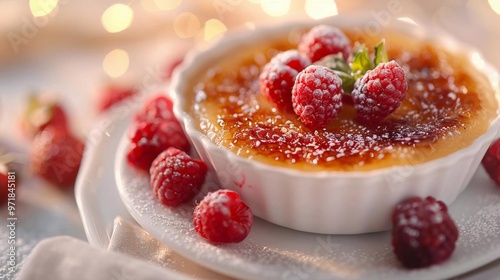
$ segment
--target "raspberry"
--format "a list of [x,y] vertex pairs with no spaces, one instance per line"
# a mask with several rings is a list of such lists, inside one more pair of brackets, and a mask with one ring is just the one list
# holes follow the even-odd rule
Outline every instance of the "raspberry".
[[148,171],[154,159],[163,151],[170,147],[174,147],[184,151],[188,152],[190,148],[190,144],[183,131],[182,128],[176,119],[162,120],[164,119],[153,119],[155,120],[139,121],[133,124],[129,132],[130,145],[127,154],[127,159],[130,164],[144,171]]
[[100,93],[97,100],[97,108],[98,112],[103,112],[107,110],[113,106],[119,103],[136,95],[138,91],[135,89],[130,87],[126,87],[110,84],[103,89]]
[[325,25],[321,25],[311,28],[309,32],[302,36],[298,46],[299,51],[313,62],[315,62],[328,55],[342,53],[344,58],[347,60],[351,52],[350,41],[342,31],[337,28]]
[[293,109],[303,123],[308,127],[312,129],[316,129],[324,127],[337,116],[342,107],[342,98],[343,92],[341,79],[330,69],[323,66],[311,65],[298,74],[292,92]]
[[151,121],[157,119],[170,120],[175,118],[173,111],[173,102],[167,97],[163,95],[158,95],[146,101],[146,102],[139,112],[136,113],[135,118],[136,121]]
[[9,194],[9,187],[8,172],[8,168],[4,165],[0,163],[0,205],[7,203]]
[[368,70],[364,76],[356,81],[352,94],[354,105],[357,115],[359,121],[364,124],[371,125],[378,123],[397,109],[405,97],[408,87],[404,70],[394,60],[386,63],[381,63],[372,70]]
[[302,71],[304,69],[311,64],[311,61],[306,57],[302,55],[296,50],[286,50],[288,51],[281,52],[272,58],[271,62],[278,62],[290,67],[298,72]]
[[491,179],[495,182],[497,186],[500,186],[500,139],[496,139],[490,146],[487,151],[482,160],[482,164],[486,171],[489,175]]
[[309,60],[301,55],[295,50],[290,50],[278,54],[274,57],[273,57],[269,63],[265,65],[259,77],[260,87],[260,91],[267,100],[275,105],[279,109],[289,110],[292,108],[291,99],[291,92],[296,75],[311,63]]
[[150,169],[151,185],[155,195],[163,205],[172,207],[176,207],[181,204],[190,200],[199,192],[204,182],[207,171],[207,167],[203,161],[192,158],[183,151],[171,147],[161,153],[153,162]]
[[214,243],[238,243],[245,239],[249,233],[254,221],[252,211],[245,203],[241,201],[238,194],[234,191],[221,189],[206,195],[205,197],[196,207],[193,214],[195,230],[204,238]]
[[161,77],[163,81],[167,81],[171,79],[173,74],[174,70],[183,63],[184,58],[185,57],[181,56],[172,61],[168,64],[166,66],[161,74]]
[[50,127],[54,128],[58,130],[63,130],[69,133],[70,129],[67,114],[61,103],[56,100],[53,100],[49,95],[40,95],[31,96],[26,107],[23,118],[22,127],[23,131],[27,133],[28,136],[33,137],[38,133]]
[[453,252],[459,233],[454,222],[448,213],[446,205],[432,197],[427,197],[425,200],[419,197],[411,197],[397,205],[392,215],[392,221],[393,225],[392,234],[392,245],[397,258],[401,261],[403,265],[409,268],[415,268],[424,267],[443,262],[449,258]]
[[72,135],[67,130],[49,127],[35,136],[32,142],[30,153],[30,167],[33,173],[50,182],[60,187],[72,187],[76,179],[80,165],[84,148],[84,143],[79,139]]

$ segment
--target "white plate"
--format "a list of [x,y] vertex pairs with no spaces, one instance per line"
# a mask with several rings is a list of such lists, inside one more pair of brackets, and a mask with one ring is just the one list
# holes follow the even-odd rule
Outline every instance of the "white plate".
[[[248,279],[419,279],[441,279],[459,275],[488,263],[500,257],[500,190],[492,184],[481,167],[474,176],[468,187],[450,207],[450,211],[460,230],[460,235],[455,252],[449,260],[442,264],[423,269],[409,270],[402,267],[393,255],[389,232],[359,235],[323,235],[300,232],[277,226],[257,218],[249,236],[241,244],[213,245],[205,241],[195,233],[192,223],[193,203],[173,209],[165,207],[155,199],[149,185],[149,177],[129,167],[124,159],[124,151],[128,141],[124,137],[117,149],[115,166],[118,189],[124,203],[136,221],[154,236],[177,252],[192,260],[219,272],[236,277]],[[217,188],[210,178],[204,187],[203,192]],[[202,193],[195,200],[199,200]]]
[[102,116],[96,123],[88,133],[85,149],[78,177],[75,186],[75,196],[87,238],[90,244],[97,247],[108,248],[113,226],[113,221],[118,215],[133,222],[134,220],[120,199],[115,183],[113,168],[114,164],[114,156],[118,142],[121,138],[129,125],[131,112],[133,109],[125,107],[118,107]]

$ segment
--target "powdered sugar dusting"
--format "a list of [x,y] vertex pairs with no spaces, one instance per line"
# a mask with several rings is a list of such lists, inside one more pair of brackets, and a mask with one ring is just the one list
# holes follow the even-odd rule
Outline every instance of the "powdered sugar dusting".
[[[466,237],[460,239],[460,244],[466,248],[474,246],[479,242],[487,242],[496,239],[500,233],[500,197],[484,197],[479,199],[485,202],[472,218],[462,218],[457,222],[461,230],[461,234]],[[500,247],[499,243],[496,247]]]
[[[257,63],[251,60],[235,66],[239,70],[221,69],[213,79],[204,80],[195,86],[195,91],[203,91],[208,96],[201,104],[215,107],[212,114],[225,125],[223,130],[218,129],[217,125],[207,126],[206,133],[220,133],[214,140],[216,144],[226,146],[241,155],[246,156],[260,155],[288,164],[297,163],[343,170],[352,170],[362,166],[370,166],[371,162],[392,158],[395,150],[403,152],[397,158],[416,156],[410,152],[416,147],[427,154],[432,152],[432,147],[436,142],[453,137],[466,131],[471,119],[475,117],[481,108],[474,82],[462,72],[450,73],[440,68],[438,53],[424,49],[425,55],[400,53],[390,53],[390,57],[396,59],[405,72],[408,83],[408,93],[397,110],[373,127],[367,127],[359,123],[353,110],[353,106],[345,102],[335,102],[344,105],[337,118],[327,124],[326,128],[313,130],[304,127],[301,117],[286,110],[276,109],[261,98],[256,76],[250,74]],[[325,111],[339,110],[338,106],[331,108],[326,106],[320,106],[323,111],[314,109],[315,113],[306,111],[311,116],[317,112],[323,116]],[[326,80],[333,81],[333,76],[323,69],[316,69]],[[322,87],[325,83],[330,88],[337,84],[333,82],[322,82],[319,78],[311,81]],[[193,111],[203,123],[211,117],[197,111]],[[369,104],[374,105],[377,101],[367,96],[360,96]],[[307,109],[305,105],[298,104],[299,111]],[[226,75],[226,73],[243,73],[240,75]],[[299,90],[304,90],[304,85],[298,84]],[[286,132],[282,134],[282,128],[286,128]],[[237,97],[232,101],[229,96]],[[383,83],[379,81],[381,88]]]
[[335,27],[324,25],[319,25],[314,27],[307,33],[303,36],[299,44],[298,49],[305,55],[310,58],[313,62],[318,60],[327,55],[331,54],[342,53],[345,58],[349,57],[351,43],[342,31]]
[[[197,235],[192,224],[192,214],[194,207],[206,193],[214,191],[217,187],[213,174],[209,174],[206,182],[199,196],[189,203],[173,208],[163,206],[156,200],[150,187],[148,176],[139,173],[129,167],[124,160],[118,166],[120,180],[119,189],[124,202],[132,214],[146,230],[168,246],[191,259],[202,263],[216,270],[230,274],[234,277],[248,279],[427,279],[439,279],[448,278],[464,272],[500,256],[500,192],[490,184],[484,172],[479,172],[465,191],[449,209],[456,222],[460,232],[456,250],[450,259],[444,263],[424,269],[408,270],[402,267],[396,259],[392,251],[389,232],[358,235],[325,235],[304,233],[273,225],[257,218],[248,238],[237,244],[215,245],[209,243]],[[348,142],[355,147],[356,143],[355,138]],[[119,154],[124,155],[126,150],[122,149]]]

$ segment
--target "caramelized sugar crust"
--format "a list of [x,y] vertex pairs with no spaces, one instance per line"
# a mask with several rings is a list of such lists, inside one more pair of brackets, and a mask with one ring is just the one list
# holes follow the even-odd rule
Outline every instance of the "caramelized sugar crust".
[[378,38],[368,38],[346,31],[352,42],[362,41],[370,48],[385,37],[389,59],[395,59],[405,70],[409,86],[408,94],[399,109],[376,127],[367,127],[356,123],[353,105],[345,101],[339,117],[326,128],[318,130],[308,130],[293,112],[286,112],[275,109],[260,95],[258,78],[262,67],[278,52],[297,47],[286,38],[246,50],[239,49],[239,54],[232,54],[224,61],[217,60],[207,71],[201,71],[189,94],[188,110],[199,125],[199,129],[210,137],[216,145],[228,148],[237,154],[271,164],[309,171],[320,170],[355,171],[371,170],[396,165],[413,165],[448,155],[471,144],[474,139],[485,132],[496,115],[497,102],[494,91],[485,77],[472,68],[465,55],[448,52],[442,47],[401,34],[387,33]]

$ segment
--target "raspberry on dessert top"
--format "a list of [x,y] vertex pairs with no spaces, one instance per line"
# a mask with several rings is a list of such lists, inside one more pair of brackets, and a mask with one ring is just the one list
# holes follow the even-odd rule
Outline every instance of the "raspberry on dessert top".
[[[373,47],[385,38],[388,57],[396,62],[406,72],[407,92],[399,106],[387,105],[395,110],[374,125],[365,125],[357,119],[356,106],[365,106],[356,95],[343,101],[343,105],[337,116],[323,128],[313,129],[302,121],[300,114],[275,106],[260,89],[259,76],[266,71],[264,66],[280,52],[298,48],[299,42],[290,42],[286,33],[272,42],[259,42],[252,46],[247,46],[225,60],[219,57],[214,59],[211,64],[200,67],[200,75],[191,82],[193,91],[185,93],[191,96],[185,108],[197,121],[200,130],[209,136],[216,145],[223,146],[242,156],[251,158],[270,164],[306,170],[340,170],[345,171],[370,170],[396,165],[411,165],[442,157],[469,145],[475,139],[486,131],[496,114],[498,103],[486,78],[475,70],[465,55],[450,52],[443,47],[424,40],[416,40],[411,36],[388,30],[376,38],[364,36],[353,31],[343,30],[350,42],[361,42],[368,47]],[[288,66],[293,74],[298,71]],[[397,71],[391,75],[399,75]]]

